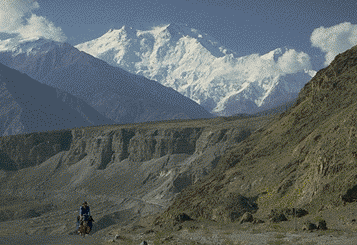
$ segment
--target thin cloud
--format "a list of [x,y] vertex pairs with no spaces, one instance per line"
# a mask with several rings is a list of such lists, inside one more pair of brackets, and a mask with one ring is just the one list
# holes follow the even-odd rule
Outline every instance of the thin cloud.
[[272,77],[280,75],[285,76],[283,75],[291,74],[308,71],[312,69],[309,55],[303,52],[299,52],[293,49],[284,49],[286,50],[276,49],[274,55],[270,54],[272,53],[262,55],[254,54],[247,56],[242,62],[238,62],[234,68],[238,71],[243,72],[249,81],[254,81],[268,77]]
[[38,2],[31,0],[2,0],[0,4],[0,32],[3,32],[11,34],[17,34],[24,38],[30,38],[41,37],[54,40],[63,42],[67,39],[65,35],[60,27],[56,27],[52,22],[41,16],[38,16],[31,11],[39,8]]
[[278,59],[277,64],[282,71],[286,74],[292,74],[297,72],[302,71],[305,69],[310,70],[311,68],[310,58],[309,55],[303,52],[299,52],[299,53],[293,49],[289,49],[291,50],[288,50]]
[[319,48],[326,53],[325,58],[325,66],[329,65],[338,54],[343,52],[357,44],[357,25],[354,25],[348,22],[345,22],[328,28],[322,27],[317,28],[313,31],[310,39],[313,47]]

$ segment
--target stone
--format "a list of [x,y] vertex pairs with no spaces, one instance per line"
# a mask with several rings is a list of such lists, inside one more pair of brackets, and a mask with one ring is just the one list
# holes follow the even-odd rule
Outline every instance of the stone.
[[249,212],[245,212],[240,220],[240,222],[241,224],[247,222],[253,222],[254,219],[253,218],[252,214]]
[[186,221],[189,221],[193,219],[190,217],[185,213],[180,213],[182,214],[177,215],[175,218],[176,221],[182,223]]
[[353,186],[352,188],[348,189],[346,193],[345,194],[340,196],[340,197],[342,200],[342,201],[350,203],[355,201],[356,199],[357,201],[357,185]]
[[309,222],[304,223],[303,228],[302,226],[302,230],[306,230],[311,231],[317,229],[317,226],[315,224],[308,221]]
[[287,221],[287,219],[284,213],[281,211],[274,209],[272,210],[271,211],[271,215],[270,213],[269,218],[271,222],[276,223],[283,221]]
[[[296,216],[297,217],[302,217],[308,214],[308,211],[307,211],[303,209],[300,208],[296,209]],[[294,208],[293,211],[294,212]],[[292,214],[294,215],[295,215],[295,214]]]
[[[296,214],[296,217],[302,217],[308,214],[308,211],[305,210],[301,208],[283,208],[280,212],[281,212],[285,214],[287,217],[287,215],[295,217]],[[279,212],[277,209],[274,209],[274,212]]]
[[324,220],[320,220],[322,221],[319,221],[317,228],[317,229],[322,230],[327,230],[327,228],[326,221]]

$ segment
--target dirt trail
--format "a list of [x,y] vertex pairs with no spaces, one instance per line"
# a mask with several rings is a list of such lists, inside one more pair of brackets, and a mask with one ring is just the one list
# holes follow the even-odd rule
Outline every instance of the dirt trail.
[[5,244],[9,245],[10,244],[33,245],[76,245],[97,244],[102,244],[105,242],[104,238],[100,237],[91,236],[81,237],[77,235],[71,235],[51,236],[29,235],[24,235],[20,236],[9,236],[0,238],[0,244]]
[[[203,234],[199,231],[195,232],[190,232],[184,231],[175,234],[171,239],[164,239],[160,241],[164,244],[207,244],[218,245],[223,244],[250,245],[283,244],[307,244],[326,245],[349,244],[357,244],[357,237],[347,233],[338,236],[334,235],[322,235],[318,233],[301,233],[295,234],[289,233],[265,232],[254,234],[247,231],[238,231],[231,234],[214,233],[209,236]],[[90,235],[83,238],[77,235],[44,236],[38,235],[24,235],[22,236],[8,236],[0,238],[0,244],[44,245],[63,245],[108,244],[108,240],[113,240],[115,237]],[[138,236],[137,239],[131,240],[136,244],[140,244],[141,241],[146,240],[149,245],[154,244],[152,237]],[[116,239],[115,244],[125,244],[125,242]]]

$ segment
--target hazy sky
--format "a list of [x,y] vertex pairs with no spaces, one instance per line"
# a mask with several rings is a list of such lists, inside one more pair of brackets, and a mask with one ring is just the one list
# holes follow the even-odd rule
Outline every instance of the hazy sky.
[[160,24],[177,23],[185,24],[216,38],[225,46],[235,51],[241,56],[255,53],[264,54],[276,48],[283,47],[293,48],[308,53],[315,69],[328,64],[335,55],[357,44],[357,1],[329,0],[318,1],[312,0],[215,0],[55,0],[1,0],[0,7],[0,38],[4,38],[10,33],[19,33],[26,38],[35,35],[41,35],[45,37],[67,42],[73,45],[99,37],[112,28],[120,28],[125,25],[141,29]]

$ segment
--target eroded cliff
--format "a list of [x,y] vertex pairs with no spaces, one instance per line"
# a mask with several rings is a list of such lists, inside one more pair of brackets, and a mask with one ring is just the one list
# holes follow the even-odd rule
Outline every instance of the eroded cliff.
[[[124,125],[113,125],[96,127],[78,128],[70,130],[19,135],[0,138],[1,162],[0,179],[1,197],[6,198],[20,199],[27,198],[36,203],[41,200],[45,203],[55,203],[63,208],[76,207],[84,198],[94,205],[108,207],[104,202],[111,202],[115,210],[137,210],[142,214],[154,213],[164,209],[179,192],[209,173],[215,168],[222,154],[229,148],[236,145],[247,137],[254,131],[271,121],[273,117],[259,117],[245,118],[233,117],[224,118],[178,121]],[[26,214],[16,214],[14,210],[13,215],[3,219],[16,219]],[[4,204],[3,208],[7,213],[11,213],[13,208]]]

